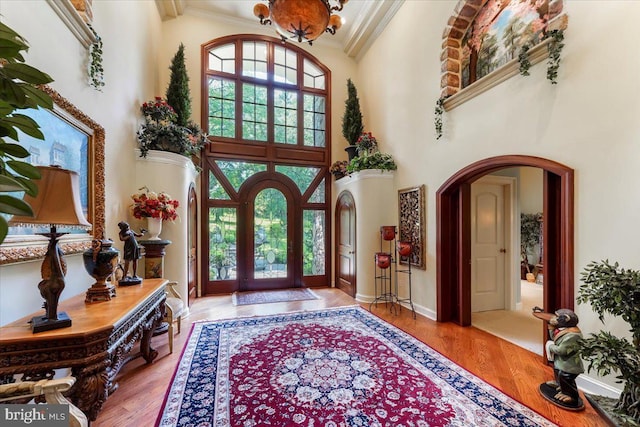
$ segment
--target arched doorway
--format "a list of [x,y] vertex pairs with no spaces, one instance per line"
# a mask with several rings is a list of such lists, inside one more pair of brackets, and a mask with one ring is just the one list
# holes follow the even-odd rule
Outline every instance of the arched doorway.
[[471,321],[470,208],[470,187],[472,182],[489,173],[504,168],[524,166],[543,168],[543,217],[543,237],[545,244],[543,263],[545,267],[544,296],[544,308],[547,312],[562,308],[574,309],[574,231],[573,227],[574,205],[574,175],[573,170],[559,163],[539,157],[516,155],[508,155],[485,159],[472,164],[458,171],[438,189],[436,197],[437,248],[437,321],[452,321],[462,326],[469,326]]
[[292,288],[301,286],[301,277],[302,251],[293,249],[302,247],[299,219],[300,215],[296,213],[296,206],[300,206],[300,193],[293,182],[287,178],[278,174],[261,173],[249,179],[241,188],[239,194],[240,203],[239,216],[239,224],[245,225],[238,229],[238,240],[237,257],[240,267],[237,272],[238,287],[240,291]]
[[349,191],[343,191],[338,197],[336,204],[335,219],[336,226],[335,233],[335,252],[336,256],[335,261],[335,286],[354,298],[356,294],[356,211],[355,202],[352,195]]

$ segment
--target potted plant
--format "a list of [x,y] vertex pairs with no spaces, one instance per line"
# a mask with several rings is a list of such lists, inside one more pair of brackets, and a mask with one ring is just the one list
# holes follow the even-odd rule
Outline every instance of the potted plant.
[[618,400],[600,396],[584,394],[595,409],[612,423],[623,426],[640,426],[640,271],[620,268],[618,263],[611,264],[606,260],[588,264],[581,276],[582,283],[579,290],[578,303],[589,303],[603,324],[605,313],[620,317],[630,325],[631,341],[625,338],[619,338],[606,331],[601,331],[597,334],[591,334],[581,341],[580,355],[588,362],[588,373],[592,368],[601,375],[608,375],[613,372],[617,373],[617,382],[624,383],[624,388]]
[[[521,256],[523,267],[523,274],[525,274],[525,278],[530,281],[536,280],[531,271],[531,261],[529,257],[531,255],[536,256],[535,250],[536,245],[540,244],[540,229],[542,218],[542,213],[521,213],[521,225],[520,229],[521,241]],[[538,262],[537,258],[534,262]]]
[[342,134],[350,145],[344,150],[347,151],[349,160],[352,160],[356,155],[356,142],[361,135],[364,129],[357,90],[351,79],[347,79],[348,96],[345,102],[345,111],[342,120]]
[[146,157],[148,150],[156,150],[173,152],[190,157],[198,154],[207,141],[207,136],[196,122],[190,120],[191,110],[191,101],[184,55],[184,46],[182,42],[172,60],[170,68],[171,72],[169,85],[166,92],[166,101],[159,97],[152,101],[143,103],[141,109],[146,123],[142,125],[137,134],[142,157]]
[[169,151],[186,156],[197,154],[207,141],[206,135],[202,133],[197,125],[192,128],[186,126],[182,126],[177,123],[177,115],[174,110],[166,101],[157,96],[154,100],[143,103],[141,107],[141,111],[145,119],[145,123],[140,128],[137,133],[141,157],[146,157],[149,150]]
[[349,162],[344,160],[340,160],[335,162],[330,166],[329,172],[333,174],[336,180],[341,178],[347,175],[347,169]]
[[372,154],[366,154],[356,157],[350,161],[347,167],[347,172],[350,173],[368,169],[378,169],[384,171],[389,171],[396,170],[397,166],[391,155],[377,151]]
[[[16,196],[15,192],[25,192],[32,196],[37,196],[37,188],[32,180],[40,178],[40,174],[36,168],[28,162],[20,160],[28,158],[31,154],[19,144],[5,141],[5,137],[18,142],[18,130],[34,138],[45,139],[38,125],[32,118],[20,113],[21,110],[43,108],[49,110],[53,109],[53,102],[49,95],[37,87],[54,81],[50,76],[26,64],[22,52],[28,50],[28,44],[20,35],[4,24],[0,23],[0,103],[2,107],[0,111],[0,214],[33,216],[31,207]],[[3,242],[8,232],[8,224],[6,218],[0,215],[0,243]]]

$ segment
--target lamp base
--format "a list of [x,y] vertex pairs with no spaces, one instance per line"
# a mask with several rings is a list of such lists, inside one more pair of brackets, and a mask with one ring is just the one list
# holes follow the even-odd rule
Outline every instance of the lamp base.
[[32,318],[30,322],[32,326],[32,332],[37,333],[61,328],[70,327],[72,324],[72,322],[68,315],[64,312],[58,312],[57,315],[57,319],[48,319],[46,315],[42,316],[36,316]]

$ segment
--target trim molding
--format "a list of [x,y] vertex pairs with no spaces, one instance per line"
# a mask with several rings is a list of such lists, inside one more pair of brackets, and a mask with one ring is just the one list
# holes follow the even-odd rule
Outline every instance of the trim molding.
[[85,48],[90,48],[88,47],[98,40],[69,0],[46,0],[49,5],[56,13],[69,29]]
[[[519,73],[519,60],[516,58],[508,62],[501,68],[480,79],[446,99],[444,103],[444,108],[446,112],[458,106],[505,81]],[[548,45],[551,39],[546,39],[529,50],[529,59],[532,66],[548,58]]]

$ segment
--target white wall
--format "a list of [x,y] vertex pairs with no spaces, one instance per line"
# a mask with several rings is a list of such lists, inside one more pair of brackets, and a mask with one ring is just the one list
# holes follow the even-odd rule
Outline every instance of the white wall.
[[[117,223],[127,217],[127,208],[131,203],[130,196],[136,190],[133,178],[135,163],[136,132],[140,120],[139,105],[153,96],[158,76],[157,61],[161,22],[154,1],[126,2],[126,14],[123,10],[124,2],[100,1],[93,3],[94,21],[93,26],[103,39],[104,49],[105,86],[102,93],[88,87],[86,73],[87,51],[44,0],[25,1],[3,1],[0,9],[2,22],[11,27],[26,39],[31,46],[27,56],[27,63],[51,75],[55,81],[50,85],[58,92],[86,114],[105,128],[106,138],[105,180],[106,184],[106,236],[116,241],[115,248],[123,249],[118,237]],[[40,280],[40,261],[0,266],[0,325],[37,311],[43,303],[36,286]],[[68,256],[67,286],[62,295],[61,301],[84,291],[95,282],[84,269],[80,255]]]
[[519,170],[519,195],[520,211],[523,213],[537,213],[543,211],[543,170],[539,168],[521,167]]
[[[532,66],[530,77],[516,76],[444,114],[444,136],[436,141],[433,122],[435,101],[440,97],[440,57],[443,31],[457,4],[457,1],[406,1],[385,31],[366,54],[359,65],[359,90],[363,95],[367,127],[379,137],[382,149],[393,154],[398,164],[395,183],[400,187],[427,184],[427,272],[415,271],[415,297],[416,303],[436,309],[435,245],[435,192],[448,178],[467,165],[492,156],[514,154],[538,156],[554,160],[575,169],[575,271],[576,295],[580,284],[579,273],[591,260],[614,259],[629,268],[640,268],[637,257],[640,247],[640,229],[636,226],[640,197],[630,186],[640,181],[640,147],[638,143],[640,104],[640,83],[635,72],[640,66],[640,56],[629,53],[637,50],[634,43],[640,36],[640,29],[635,22],[640,13],[640,2],[614,1],[564,2],[569,21],[557,85],[551,85],[546,79],[545,62]],[[587,305],[575,306],[584,333],[610,328],[615,335],[624,335],[629,327],[622,322],[609,322],[605,328]]]

